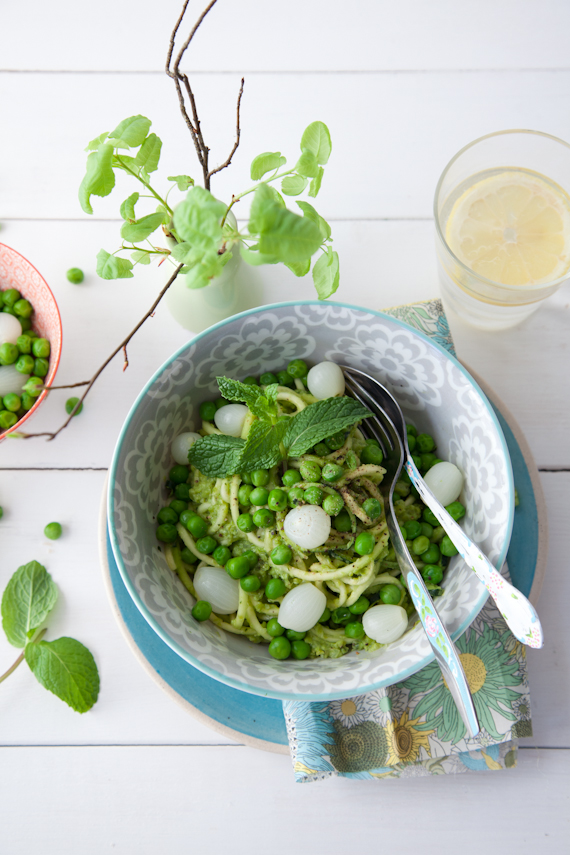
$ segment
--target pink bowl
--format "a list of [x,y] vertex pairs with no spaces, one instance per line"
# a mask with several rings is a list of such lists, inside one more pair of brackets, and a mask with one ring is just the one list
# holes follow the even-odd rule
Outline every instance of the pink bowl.
[[[47,283],[33,265],[12,248],[0,243],[0,289],[5,290],[9,288],[17,289],[25,299],[29,300],[34,309],[33,320],[33,327],[41,336],[50,340],[51,350],[49,364],[49,371],[44,381],[45,386],[49,387],[53,382],[60,360],[62,344],[62,325],[57,303]],[[0,433],[0,441],[9,433],[19,429],[23,423],[35,412],[48,393],[44,391],[37,399],[36,403],[19,421],[15,426]]]

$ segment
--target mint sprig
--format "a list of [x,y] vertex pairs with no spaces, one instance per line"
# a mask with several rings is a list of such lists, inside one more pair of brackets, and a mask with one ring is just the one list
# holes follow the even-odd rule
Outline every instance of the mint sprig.
[[41,640],[46,630],[38,631],[57,601],[57,588],[50,575],[44,567],[35,560],[17,569],[10,579],[2,597],[1,608],[2,624],[9,643],[24,650],[14,664],[0,678],[1,683],[25,660],[40,683],[76,711],[82,713],[90,709],[96,701],[99,693],[99,676],[93,656],[85,646],[75,639],[64,637],[49,642]]
[[253,414],[263,420],[270,421],[277,417],[276,396],[279,388],[278,384],[268,385],[263,391],[260,387],[247,384],[222,376],[216,378],[222,397],[228,400],[245,403]]
[[303,454],[310,448],[319,442],[336,433],[352,426],[357,422],[372,415],[370,411],[359,402],[347,397],[338,397],[322,400],[308,406],[289,420],[288,428],[283,441],[288,450],[290,456],[297,457]]

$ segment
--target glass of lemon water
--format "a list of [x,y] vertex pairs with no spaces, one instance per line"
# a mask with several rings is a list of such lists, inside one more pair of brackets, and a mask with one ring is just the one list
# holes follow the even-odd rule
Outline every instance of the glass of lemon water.
[[479,138],[459,151],[445,168],[436,188],[434,207],[439,278],[444,303],[472,326],[488,330],[499,330],[514,326],[524,320],[538,308],[542,300],[554,292],[570,275],[570,145],[554,136],[530,130],[506,130]]

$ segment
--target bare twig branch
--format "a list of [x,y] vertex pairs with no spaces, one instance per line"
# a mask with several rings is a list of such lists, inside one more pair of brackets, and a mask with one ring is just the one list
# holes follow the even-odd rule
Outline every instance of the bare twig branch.
[[208,179],[216,173],[229,166],[233,156],[239,145],[241,133],[240,124],[240,111],[241,99],[243,94],[244,84],[244,78],[242,78],[240,88],[238,95],[237,106],[236,136],[236,140],[228,158],[223,164],[214,169],[209,172]]
[[128,360],[126,354],[126,347],[145,321],[154,314],[156,308],[176,278],[183,266],[181,263],[176,269],[150,308],[147,312],[134,328],[97,370],[91,379],[86,383],[78,383],[67,386],[51,387],[50,391],[57,388],[71,388],[72,386],[87,385],[87,388],[77,403],[66,421],[54,432],[29,433],[17,432],[19,437],[26,439],[44,436],[48,437],[48,441],[55,439],[70,423],[79,407],[83,402],[94,384],[103,371],[118,353],[123,349],[125,360],[123,371],[128,365]]

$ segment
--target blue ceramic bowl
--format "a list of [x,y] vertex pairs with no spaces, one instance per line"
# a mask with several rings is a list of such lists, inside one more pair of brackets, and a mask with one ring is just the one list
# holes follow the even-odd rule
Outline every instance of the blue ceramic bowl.
[[[296,357],[312,363],[328,360],[350,364],[374,375],[394,392],[408,421],[435,437],[439,456],[457,464],[466,477],[462,499],[467,509],[464,528],[499,568],[503,564],[509,542],[514,512],[514,493],[510,460],[503,433],[489,402],[462,366],[446,351],[425,336],[388,315],[336,303],[306,302],[267,306],[238,315],[203,332],[174,354],[154,375],[136,400],[121,431],[110,468],[108,503],[109,534],[117,566],[135,604],[158,636],[185,660],[208,675],[238,689],[277,699],[331,700],[362,693],[403,680],[433,659],[421,624],[412,625],[399,640],[373,653],[352,653],[338,659],[276,661],[269,656],[266,645],[254,645],[241,637],[224,633],[208,621],[200,624],[191,617],[192,598],[168,567],[155,536],[157,510],[167,502],[165,483],[171,465],[170,444],[179,433],[199,427],[198,405],[219,395],[215,376],[243,377],[281,369]],[[454,638],[461,634],[477,615],[487,598],[487,591],[457,555],[446,572],[444,595],[437,601],[440,614]]]

